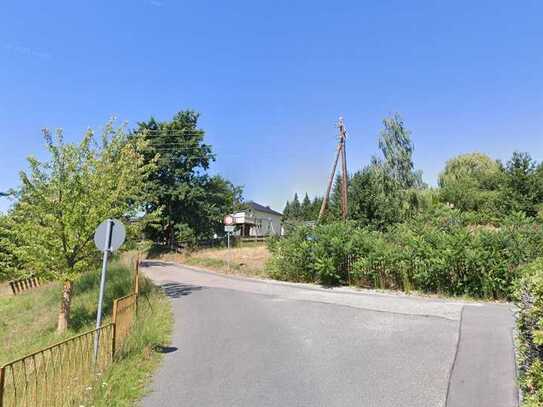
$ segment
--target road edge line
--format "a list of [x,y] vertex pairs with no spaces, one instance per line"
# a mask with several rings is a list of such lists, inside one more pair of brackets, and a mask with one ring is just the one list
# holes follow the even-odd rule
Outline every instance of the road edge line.
[[459,352],[461,340],[462,339],[463,321],[465,305],[463,305],[460,314],[458,336],[455,353],[450,369],[447,384],[447,388],[444,406],[446,407],[448,406],[450,389],[455,366],[456,366],[457,359]]

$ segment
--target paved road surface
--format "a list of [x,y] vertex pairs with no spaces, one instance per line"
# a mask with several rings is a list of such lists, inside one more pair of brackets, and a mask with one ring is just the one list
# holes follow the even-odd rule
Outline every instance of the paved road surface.
[[475,304],[357,291],[347,288],[325,289],[314,286],[229,277],[159,262],[147,262],[144,271],[171,296],[175,318],[173,341],[162,366],[154,378],[151,393],[142,401],[145,407],[181,406],[185,407],[350,406],[403,407],[512,407],[518,405],[511,331],[513,322],[510,307],[503,305]]

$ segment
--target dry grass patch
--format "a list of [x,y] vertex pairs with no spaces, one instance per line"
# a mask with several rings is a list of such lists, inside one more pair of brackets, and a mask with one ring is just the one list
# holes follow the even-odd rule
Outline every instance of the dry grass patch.
[[162,259],[179,263],[198,266],[211,271],[218,271],[230,274],[254,276],[262,276],[266,275],[266,264],[270,257],[270,253],[265,245],[227,249],[223,248],[219,249],[205,249],[186,254],[163,254]]

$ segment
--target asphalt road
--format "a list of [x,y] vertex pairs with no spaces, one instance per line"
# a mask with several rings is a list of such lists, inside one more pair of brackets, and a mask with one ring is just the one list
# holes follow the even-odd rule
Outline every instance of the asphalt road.
[[229,277],[158,262],[148,262],[144,268],[146,274],[162,287],[172,300],[175,322],[173,341],[143,403],[144,407],[186,406],[234,406],[238,407],[271,406],[336,406],[423,407],[427,406],[470,407],[511,407],[518,406],[512,336],[512,312],[508,305],[477,304],[357,291],[346,288],[325,289],[314,286]]

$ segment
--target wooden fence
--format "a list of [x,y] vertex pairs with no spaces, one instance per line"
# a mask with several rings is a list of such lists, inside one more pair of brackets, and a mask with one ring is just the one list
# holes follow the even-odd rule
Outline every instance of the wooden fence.
[[41,281],[38,277],[34,276],[9,281],[9,284],[12,291],[13,295],[16,295],[27,290],[41,286]]

